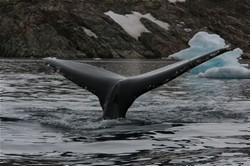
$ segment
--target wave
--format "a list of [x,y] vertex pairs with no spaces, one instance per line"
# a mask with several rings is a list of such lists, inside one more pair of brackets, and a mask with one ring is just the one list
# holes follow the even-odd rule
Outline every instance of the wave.
[[59,108],[55,110],[46,110],[32,111],[32,115],[30,116],[30,120],[34,120],[39,122],[44,125],[54,128],[57,128],[73,130],[88,130],[107,129],[111,128],[114,129],[120,126],[120,127],[124,128],[131,127],[148,126],[157,124],[172,123],[170,124],[187,123],[194,123],[217,122],[244,122],[248,121],[248,116],[245,115],[244,112],[234,112],[226,108],[223,108],[219,106],[214,106],[210,104],[198,106],[202,104],[201,103],[192,106],[190,105],[186,105],[170,107],[164,107],[156,109],[149,108],[145,109],[134,108],[128,112],[128,115],[126,119],[105,120],[101,118],[102,113],[100,110],[84,111],[76,111],[69,109],[65,109]]

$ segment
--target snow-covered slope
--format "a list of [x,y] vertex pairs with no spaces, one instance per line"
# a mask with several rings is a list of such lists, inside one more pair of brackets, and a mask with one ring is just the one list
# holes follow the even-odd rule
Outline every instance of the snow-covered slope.
[[142,23],[140,20],[141,18],[145,18],[155,23],[161,27],[167,30],[168,30],[169,26],[169,24],[156,19],[150,13],[144,14],[144,15],[138,12],[132,11],[132,14],[129,14],[123,15],[115,13],[113,11],[109,11],[104,13],[109,16],[116,22],[130,35],[136,39],[140,36],[142,32],[150,32]]

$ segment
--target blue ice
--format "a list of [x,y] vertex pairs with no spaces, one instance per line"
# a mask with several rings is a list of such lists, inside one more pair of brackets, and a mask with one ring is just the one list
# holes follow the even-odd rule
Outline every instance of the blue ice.
[[[228,52],[227,52],[213,59],[206,62],[191,70],[192,75],[193,74],[197,74],[201,77],[212,78],[235,79],[250,79],[250,70],[243,67],[241,65],[238,61],[238,60],[244,52],[239,48],[237,48],[232,51]],[[198,32],[188,43],[190,47],[172,55],[170,55],[170,58],[178,60],[184,60],[203,55],[220,48],[226,47],[226,45],[225,40],[220,37],[219,35],[215,34],[209,34],[206,32]]]

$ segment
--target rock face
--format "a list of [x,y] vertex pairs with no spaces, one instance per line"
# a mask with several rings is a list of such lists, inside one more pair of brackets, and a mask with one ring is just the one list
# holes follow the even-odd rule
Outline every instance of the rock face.
[[[219,34],[229,43],[236,47],[240,47],[245,53],[244,58],[249,58],[250,50],[250,6],[248,0],[185,0],[187,2],[171,3],[166,0],[154,0],[150,1],[142,0],[63,0],[45,0],[41,1],[33,0],[2,0],[0,3],[0,57],[41,57],[80,58],[148,58],[156,58],[165,57],[184,48],[188,47],[188,42],[194,34],[200,31],[206,31]],[[121,15],[130,14],[134,11],[144,14],[150,13],[156,19],[169,24],[168,31],[149,19],[141,17],[140,21],[149,32],[144,32],[136,39],[128,34],[122,27],[109,16],[103,13],[110,11]]]

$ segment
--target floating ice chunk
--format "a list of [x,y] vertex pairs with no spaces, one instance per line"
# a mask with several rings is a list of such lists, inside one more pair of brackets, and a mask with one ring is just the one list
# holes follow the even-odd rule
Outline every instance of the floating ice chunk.
[[227,52],[211,60],[210,60],[203,64],[191,70],[191,73],[195,74],[199,74],[200,72],[204,72],[209,69],[215,67],[233,66],[237,66],[241,67],[241,66],[238,62],[238,58],[240,57],[243,52],[241,49],[237,48],[237,49],[232,50],[234,51]]
[[242,67],[244,67],[248,68],[250,64],[241,64]]
[[170,55],[169,57],[173,59],[180,60],[184,60],[189,59],[194,57],[203,55],[217,49],[222,48],[226,46],[224,39],[220,38],[220,36],[215,34],[209,34],[206,32],[199,32],[194,35],[194,37],[189,41],[188,45],[189,43],[190,48],[185,49],[177,53]]
[[[43,60],[56,60],[56,57],[46,57],[48,58],[43,58]],[[46,64],[49,68],[51,64],[50,63],[46,63]]]
[[224,79],[250,79],[250,70],[243,67],[237,66],[226,66],[224,67],[216,67],[209,69],[203,73],[201,73],[200,72],[199,77],[211,78]]
[[[239,79],[249,79],[249,70],[245,68],[238,62],[238,58],[243,54],[243,51],[239,48],[237,48],[232,51],[228,52],[225,53],[213,59],[206,62],[191,70],[192,75],[193,74],[197,74],[201,77],[214,78],[225,78],[230,79],[234,78]],[[213,51],[220,48],[226,47],[226,44],[224,40],[219,35],[213,34],[209,34],[206,32],[198,32],[189,42],[190,48],[185,49],[168,57],[178,60],[184,60],[203,55]],[[202,74],[198,74],[200,73],[204,73]]]
[[150,13],[143,15],[141,13],[137,12],[132,12],[132,14],[128,14],[124,15],[117,14],[112,11],[107,11],[109,12],[105,12],[104,14],[109,16],[110,17],[116,22],[131,36],[136,39],[140,36],[142,32],[151,32],[141,23],[140,19],[142,18],[146,18],[155,23],[161,27],[167,30],[168,30],[169,26],[169,24],[156,19]]

